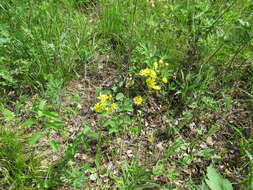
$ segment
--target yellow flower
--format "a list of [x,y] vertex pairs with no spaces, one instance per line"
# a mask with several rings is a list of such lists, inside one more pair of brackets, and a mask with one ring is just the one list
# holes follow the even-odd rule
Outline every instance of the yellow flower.
[[157,77],[156,72],[154,70],[150,70],[150,72],[149,76],[154,79],[158,78]]
[[139,73],[140,76],[149,76],[153,78],[157,78],[156,72],[154,70],[147,68],[146,69],[142,69]]
[[165,77],[163,77],[162,80],[163,83],[168,83],[168,79]]
[[116,103],[112,103],[110,107],[111,112],[112,111],[116,110],[117,106],[117,104]]
[[111,99],[112,99],[112,95],[101,95],[97,98],[102,102],[106,102]]
[[96,112],[100,112],[104,111],[105,107],[105,104],[101,102],[99,102],[94,105],[94,109]]
[[136,105],[138,105],[142,104],[143,100],[144,99],[140,96],[136,96],[136,98],[135,96],[133,100]]
[[161,90],[161,87],[156,85],[157,86],[153,86],[153,89],[156,90]]
[[100,102],[106,102],[108,98],[107,95],[102,95],[98,96],[98,99],[102,101]]
[[150,69],[148,68],[144,69],[142,69],[139,73],[140,76],[149,76],[150,72]]
[[151,88],[153,88],[151,87],[155,85],[155,81],[151,78],[148,78],[146,81],[147,86]]
[[157,85],[155,79],[151,78],[148,78],[146,81],[146,83],[148,87],[156,90],[160,90],[161,89],[160,86]]

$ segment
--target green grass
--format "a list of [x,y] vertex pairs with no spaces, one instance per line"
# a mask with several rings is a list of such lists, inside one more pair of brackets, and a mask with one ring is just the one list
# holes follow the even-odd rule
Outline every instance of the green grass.
[[28,145],[24,142],[24,138],[19,135],[17,131],[12,131],[5,126],[1,126],[0,133],[0,142],[1,146],[0,155],[0,174],[1,178],[0,187],[3,189],[33,189],[37,189],[37,185],[40,181],[43,176],[43,172],[40,171],[40,159],[36,158],[34,154]]
[[[252,160],[253,134],[252,130],[253,96],[253,3],[249,0],[218,1],[186,0],[177,1],[167,0],[50,0],[38,1],[2,0],[0,6],[0,123],[0,189],[55,189],[68,186],[73,189],[97,188],[102,189],[114,187],[122,190],[144,188],[183,189],[200,189],[206,178],[207,167],[211,165],[232,183],[234,189],[253,189],[253,164]],[[40,169],[44,145],[41,140],[47,144],[46,148],[60,155],[58,162],[47,162],[47,172]],[[95,93],[111,95],[111,99],[104,101],[95,99]],[[142,69],[153,70],[153,77],[139,74]],[[137,96],[141,96],[143,100],[142,105],[135,105],[133,99]],[[160,90],[155,90],[147,83],[147,79],[156,83]],[[97,102],[103,109],[96,114],[92,108]],[[114,172],[108,169],[108,163],[113,163]],[[108,108],[113,104],[117,104],[113,110]],[[165,77],[169,82],[162,82]]]
[[90,30],[87,25],[88,21],[85,16],[74,10],[72,2],[64,1],[58,2],[54,1],[28,2],[14,0],[12,1],[5,1],[1,2],[1,12],[0,16],[1,20],[0,24],[1,28],[0,32],[1,36],[1,49],[0,53],[1,57],[1,84],[4,92],[8,93],[8,90],[15,90],[15,92],[23,93],[21,89],[26,92],[37,92],[46,89],[47,83],[52,83],[56,80],[61,84],[75,75],[76,68],[83,65],[87,62],[92,46],[89,46]]

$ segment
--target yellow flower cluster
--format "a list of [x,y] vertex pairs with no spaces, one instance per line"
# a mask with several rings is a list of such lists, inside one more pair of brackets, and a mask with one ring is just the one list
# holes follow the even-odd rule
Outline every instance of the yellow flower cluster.
[[161,87],[157,85],[155,79],[150,77],[151,78],[146,79],[146,83],[149,88],[156,90],[160,90],[161,88]]
[[157,75],[155,71],[151,69],[147,68],[146,69],[142,69],[139,74],[141,76],[143,76],[148,77],[148,76],[155,79],[157,78]]
[[[161,87],[159,85],[158,86],[156,81],[157,77],[157,73],[160,73],[159,66],[160,66],[164,65],[164,61],[162,60],[163,59],[159,60],[159,62],[154,62],[153,67],[154,69],[147,68],[143,69],[139,72],[139,75],[145,77],[149,77],[146,79],[146,83],[149,88],[156,90],[161,90]],[[164,83],[168,83],[168,79],[165,77],[164,77],[160,80]]]
[[97,98],[102,102],[105,102],[112,99],[112,95],[101,95]]
[[110,100],[112,99],[112,95],[100,95],[98,98],[100,101],[95,104],[94,107],[93,107],[96,112],[111,111],[112,111],[116,110],[117,106],[116,103],[111,103]]
[[149,77],[146,79],[146,83],[149,88],[157,90],[160,90],[160,86],[157,85],[156,82],[157,75],[155,71],[151,69],[147,68],[146,69],[142,69],[139,73],[140,76]]
[[141,96],[136,96],[136,98],[135,96],[133,100],[136,105],[138,105],[142,104],[143,100]]

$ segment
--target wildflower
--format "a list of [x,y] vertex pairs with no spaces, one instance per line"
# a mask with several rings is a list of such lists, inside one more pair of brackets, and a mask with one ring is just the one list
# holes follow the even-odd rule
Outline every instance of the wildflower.
[[157,86],[153,86],[153,89],[156,90],[161,90],[161,87],[156,85]]
[[163,59],[160,59],[159,62],[159,64],[163,64],[164,63]]
[[160,86],[157,85],[155,80],[152,78],[148,78],[146,81],[146,83],[148,87],[156,90],[160,90],[161,89]]
[[147,86],[151,88],[156,85],[154,80],[152,78],[148,78],[146,81]]
[[157,77],[156,72],[154,70],[150,70],[150,72],[149,76],[154,79],[158,78]]
[[102,102],[106,102],[111,99],[112,99],[112,95],[101,95],[97,98]]
[[116,110],[117,106],[117,104],[116,103],[112,103],[110,107],[111,112],[112,111]]
[[143,100],[144,99],[140,96],[135,96],[137,97],[133,97],[135,98],[133,99],[135,104],[138,105],[142,104]]
[[149,76],[150,72],[150,69],[148,68],[144,69],[142,69],[139,73],[140,76]]
[[101,102],[99,102],[94,105],[94,110],[97,112],[101,112],[105,110],[105,104]]
[[156,78],[157,78],[156,72],[154,70],[147,68],[146,69],[142,69],[139,73],[140,76],[149,76],[155,79]]
[[165,77],[163,77],[162,80],[163,83],[168,83],[168,79]]
[[97,97],[99,98],[98,99],[102,102],[106,102],[108,98],[107,95],[101,95]]

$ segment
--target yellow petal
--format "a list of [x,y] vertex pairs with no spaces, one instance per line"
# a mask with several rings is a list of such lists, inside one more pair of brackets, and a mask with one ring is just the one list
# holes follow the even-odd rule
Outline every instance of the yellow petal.
[[163,77],[162,80],[163,83],[168,83],[168,79],[165,77]]
[[135,96],[137,97],[133,97],[135,98],[133,99],[135,104],[138,105],[142,104],[143,100],[141,96]]

